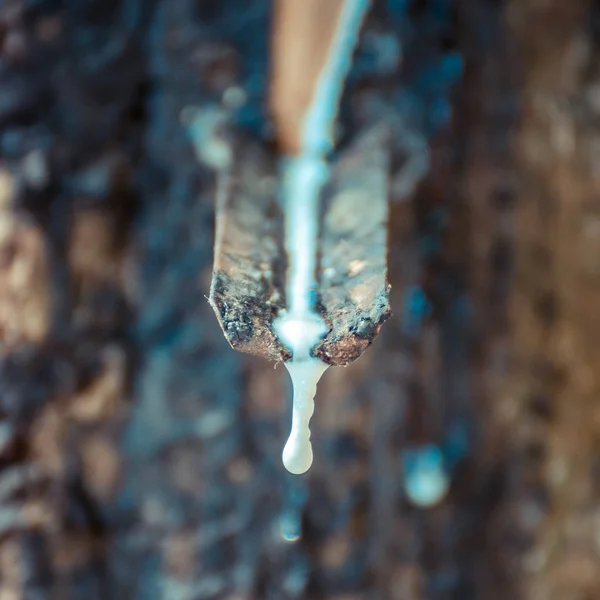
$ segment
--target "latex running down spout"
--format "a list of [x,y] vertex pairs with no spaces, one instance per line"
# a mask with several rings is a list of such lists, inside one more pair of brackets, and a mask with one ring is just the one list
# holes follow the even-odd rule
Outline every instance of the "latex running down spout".
[[329,177],[327,156],[334,146],[333,130],[343,87],[363,20],[369,5],[368,0],[345,0],[342,4],[321,71],[317,75],[311,100],[303,117],[299,135],[295,144],[296,154],[282,160],[282,181],[281,200],[284,212],[285,246],[288,257],[286,280],[287,309],[272,323],[275,332],[292,353],[292,359],[285,363],[293,384],[293,407],[291,432],[283,451],[283,463],[287,470],[295,474],[306,473],[313,461],[309,424],[314,411],[314,400],[318,382],[327,368],[327,364],[312,356],[312,350],[327,332],[328,328],[321,316],[316,313],[314,302],[315,295],[319,220],[319,202],[322,190]]

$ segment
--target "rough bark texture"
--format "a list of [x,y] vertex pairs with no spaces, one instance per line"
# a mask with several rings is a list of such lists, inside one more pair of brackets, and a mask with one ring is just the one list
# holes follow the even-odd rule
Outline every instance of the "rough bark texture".
[[598,112],[597,94],[599,82],[598,5],[584,1],[571,3],[550,2],[543,6],[511,4],[507,15],[524,63],[520,125],[516,142],[521,186],[517,199],[517,266],[512,307],[514,370],[502,402],[513,432],[513,480],[517,489],[511,490],[516,508],[512,512],[529,539],[522,561],[524,576],[523,591],[528,599],[593,598],[600,596],[599,497],[598,477],[600,364],[598,307],[600,302],[599,243]]
[[[263,112],[268,73],[270,6],[263,1],[5,0],[0,6],[0,599],[170,599],[443,600],[589,600],[600,597],[599,486],[600,298],[598,172],[598,8],[589,0],[484,0],[373,2],[343,104],[342,143],[383,115],[393,124],[389,248],[392,316],[371,348],[350,367],[330,369],[320,385],[313,430],[315,465],[306,477],[287,476],[279,460],[288,425],[285,370],[230,349],[205,297],[211,282],[215,190],[213,174],[198,163],[180,117],[190,104],[207,110],[222,101],[233,107],[237,124],[268,145],[271,130]],[[412,451],[428,443],[441,448],[452,485],[444,502],[427,511],[410,506],[404,488]]]
[[314,354],[328,364],[345,367],[358,358],[372,343],[390,314],[387,263],[387,229],[389,221],[389,172],[390,138],[389,133],[380,122],[370,130],[358,133],[357,140],[338,157],[329,184],[324,191],[322,201],[321,244],[319,250],[317,302],[330,331],[315,348]]
[[234,349],[263,357],[275,362],[290,359],[291,353],[279,341],[273,329],[273,322],[286,305],[285,290],[286,255],[284,247],[283,215],[278,199],[276,161],[258,143],[240,143],[238,147],[244,151],[232,151],[232,160],[229,166],[218,171],[215,244],[212,279],[209,299],[223,330],[225,337]]

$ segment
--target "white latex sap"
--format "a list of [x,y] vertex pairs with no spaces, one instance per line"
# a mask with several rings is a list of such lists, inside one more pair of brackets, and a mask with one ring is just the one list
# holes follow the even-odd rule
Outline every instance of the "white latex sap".
[[285,218],[285,243],[288,259],[286,290],[288,309],[275,320],[274,329],[282,341],[292,351],[292,358],[286,364],[293,386],[293,411],[291,432],[283,452],[283,463],[290,473],[299,474],[306,472],[312,464],[313,456],[310,440],[309,422],[313,414],[317,383],[327,368],[326,364],[311,355],[313,349],[328,330],[324,321],[315,311],[314,305],[319,217],[319,199],[322,188],[329,175],[325,157],[333,146],[332,130],[345,77],[349,68],[361,23],[369,4],[369,0],[346,0],[327,60],[317,81],[312,101],[303,123],[300,153],[286,162],[283,167],[283,206]]
[[292,359],[285,364],[291,377],[293,386],[293,412],[291,433],[283,453],[284,467],[293,474],[305,473],[312,463],[309,422],[314,410],[314,399],[317,383],[327,367],[325,363],[311,356],[312,349],[327,332],[327,326],[321,317],[314,312],[315,273],[317,260],[318,210],[319,193],[328,173],[325,163],[310,157],[303,159],[299,156],[284,165],[283,184],[286,242],[288,264],[286,292],[289,309],[274,322],[274,329],[282,341],[292,352]]
[[312,348],[327,330],[324,323],[315,313],[289,313],[278,320],[274,326],[282,339],[293,351],[293,358],[285,364],[292,381],[293,393],[292,425],[290,434],[284,448],[282,457],[285,468],[293,474],[304,474],[311,466],[313,459],[309,423],[314,411],[314,399],[318,382],[327,368],[325,363],[310,354]]
[[318,381],[328,366],[316,358],[303,361],[290,361],[285,365],[290,374],[293,386],[293,411],[291,432],[283,451],[282,457],[284,465],[288,471],[294,474],[302,474],[310,468],[313,460],[313,455],[310,437],[309,421],[314,411],[314,399]]

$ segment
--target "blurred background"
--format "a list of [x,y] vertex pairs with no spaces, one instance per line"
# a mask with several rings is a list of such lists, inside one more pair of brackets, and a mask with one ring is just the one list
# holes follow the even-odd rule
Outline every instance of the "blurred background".
[[231,350],[208,303],[214,233],[214,173],[197,162],[180,114],[187,107],[229,106],[237,128],[268,146],[274,142],[267,103],[273,4],[264,0],[0,0],[0,599],[229,600],[598,600],[600,585],[600,3],[587,0],[374,0],[363,29],[341,107],[340,138],[352,139],[373,113],[391,112],[402,130],[391,175],[393,193],[389,245],[392,316],[371,348],[351,367],[329,369],[319,387],[313,430],[315,464],[305,477],[286,473],[279,458],[289,425],[289,386],[285,368]]

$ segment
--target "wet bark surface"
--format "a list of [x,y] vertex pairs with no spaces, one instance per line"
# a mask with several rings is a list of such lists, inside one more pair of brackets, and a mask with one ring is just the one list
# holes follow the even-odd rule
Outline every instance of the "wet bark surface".
[[[267,87],[270,7],[262,2],[4,0],[0,8],[0,599],[267,599],[402,600],[589,599],[599,597],[598,508],[598,213],[596,158],[598,97],[598,11],[591,1],[376,2],[366,24],[342,106],[342,149],[372,122],[388,118],[394,141],[390,148],[389,280],[392,315],[373,345],[350,367],[329,369],[319,387],[313,433],[315,464],[306,477],[287,475],[279,458],[289,425],[286,372],[267,361],[232,351],[206,298],[210,289],[214,232],[215,176],[197,160],[181,116],[186,107],[233,106],[236,125],[268,147],[271,135],[264,102]],[[432,445],[440,450],[451,486],[443,502],[427,511],[413,506],[406,493],[415,451]]]

